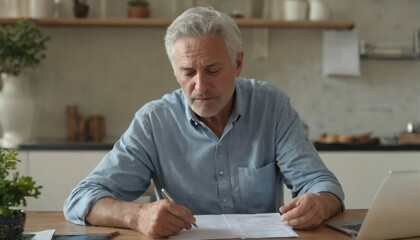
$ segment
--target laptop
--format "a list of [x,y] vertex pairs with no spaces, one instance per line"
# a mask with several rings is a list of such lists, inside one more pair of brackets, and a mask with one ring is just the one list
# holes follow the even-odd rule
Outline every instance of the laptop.
[[356,219],[347,221],[343,220],[334,220],[334,218],[326,222],[327,225],[336,229],[342,231],[351,235],[357,239],[390,239],[416,237],[420,237],[420,170],[407,170],[405,171],[390,171],[378,190],[364,219]]

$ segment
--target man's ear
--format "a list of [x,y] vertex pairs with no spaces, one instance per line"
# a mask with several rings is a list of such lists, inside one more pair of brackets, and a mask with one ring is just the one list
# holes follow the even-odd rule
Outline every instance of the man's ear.
[[244,54],[242,51],[237,54],[236,65],[236,76],[239,76],[241,72],[243,65],[243,60]]

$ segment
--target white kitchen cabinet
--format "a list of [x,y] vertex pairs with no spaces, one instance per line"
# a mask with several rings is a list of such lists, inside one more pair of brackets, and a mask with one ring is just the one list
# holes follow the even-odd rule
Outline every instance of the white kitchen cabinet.
[[20,175],[24,175],[25,176],[29,175],[28,158],[28,153],[23,151],[18,151],[17,159],[18,159],[21,161],[17,164],[16,169]]
[[[327,152],[320,152],[321,157],[329,169],[336,175],[343,187],[345,194],[345,200],[346,208],[369,208],[373,197],[390,170],[397,170],[420,169],[420,151],[392,151],[394,152],[382,151],[378,152],[374,151],[363,152],[357,151],[342,151],[332,152]],[[286,188],[285,202],[289,202],[291,198],[288,190]]]
[[27,162],[28,174],[35,180],[37,184],[42,185],[41,194],[38,199],[31,198],[27,198],[28,206],[27,204],[26,210],[52,211],[62,211],[64,201],[68,196],[70,192],[82,179],[86,177],[89,173],[99,162],[108,151],[21,151],[27,154]]
[[[24,159],[19,167],[23,174],[31,176],[38,185],[42,185],[41,194],[38,199],[32,198],[27,198],[27,206],[23,209],[35,211],[62,211],[64,202],[74,187],[90,173],[102,159],[108,151],[104,150],[74,151],[75,150],[67,151],[60,150],[56,151],[46,151],[20,151],[21,159]],[[152,199],[149,192],[141,196],[136,202],[150,202]]]

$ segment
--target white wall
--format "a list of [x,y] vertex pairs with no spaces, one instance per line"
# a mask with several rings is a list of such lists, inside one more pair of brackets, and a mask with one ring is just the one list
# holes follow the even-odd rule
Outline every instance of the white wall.
[[[105,114],[108,134],[113,140],[126,129],[135,111],[146,102],[160,97],[165,93],[178,87],[165,53],[163,45],[164,28],[63,27],[43,27],[44,32],[53,38],[48,45],[47,58],[33,74],[33,92],[36,103],[34,138],[65,138],[65,105],[78,105],[82,114]],[[354,134],[370,131],[379,136],[391,136],[403,129],[407,121],[420,121],[420,61],[404,61],[362,60],[362,77],[329,77],[322,75],[322,30],[270,29],[269,46],[270,53],[268,59],[260,60],[252,57],[253,47],[252,29],[243,28],[245,58],[245,68],[242,75],[270,82],[280,87],[288,93],[294,105],[309,126],[312,137],[324,132]],[[327,0],[333,12],[333,18],[354,21],[362,39],[374,43],[402,45],[411,45],[413,30],[420,27],[420,2],[416,0]],[[153,3],[154,15],[168,14],[167,4],[157,0]]]

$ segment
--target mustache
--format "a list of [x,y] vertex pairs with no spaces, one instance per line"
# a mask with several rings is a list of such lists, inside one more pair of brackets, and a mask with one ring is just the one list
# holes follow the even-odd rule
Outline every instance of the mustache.
[[202,93],[198,94],[195,94],[191,95],[191,99],[193,100],[203,98],[212,98],[217,97],[217,94],[211,93]]

